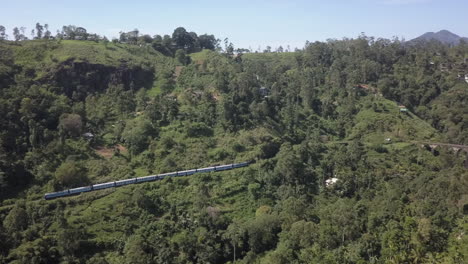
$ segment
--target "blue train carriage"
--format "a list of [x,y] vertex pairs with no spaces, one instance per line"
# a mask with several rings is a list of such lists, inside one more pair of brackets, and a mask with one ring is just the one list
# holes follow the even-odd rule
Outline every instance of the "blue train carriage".
[[43,197],[47,200],[56,198],[61,197],[73,195],[77,195],[83,192],[86,192],[127,185],[137,183],[146,182],[164,179],[166,177],[185,176],[192,175],[196,173],[203,173],[217,171],[221,171],[244,167],[245,167],[252,163],[252,161],[248,161],[246,162],[234,163],[232,164],[215,166],[202,168],[198,169],[194,169],[182,171],[172,172],[156,175],[145,176],[145,177],[134,178],[105,183],[97,184],[90,186],[75,188],[57,192],[50,193],[46,193]]
[[186,171],[186,176],[192,175],[196,173],[198,171],[196,169],[192,169],[190,170],[186,170],[185,173]]
[[215,166],[215,171],[221,171],[234,169],[248,166],[251,162],[249,161],[245,162],[243,162],[230,164],[218,166]]
[[157,175],[159,176],[159,179],[163,179],[167,177],[173,177],[177,176],[177,172],[168,172],[170,173],[165,173]]
[[246,166],[242,164],[244,163],[235,163],[234,165],[233,163],[233,168],[240,168]]
[[197,171],[195,170],[186,170],[182,171],[178,171],[176,172],[176,176],[186,176],[194,174]]
[[118,187],[122,186],[136,183],[136,178],[132,178],[130,179],[120,180],[115,182],[115,186]]
[[202,173],[211,172],[215,171],[215,167],[213,165],[212,167],[208,167],[197,169],[196,170],[197,173]]
[[246,167],[247,166],[253,162],[250,161],[246,161],[248,162],[242,162],[234,164],[234,168]]
[[88,192],[93,190],[93,187],[91,186],[84,186],[86,187],[81,187],[70,189],[69,190],[69,194],[71,195],[75,195],[79,194],[83,192]]
[[233,169],[233,164],[229,164],[227,165],[215,166],[215,171],[221,171]]
[[140,177],[136,178],[136,183],[140,183],[154,181],[158,179],[158,175],[152,175],[148,176]]
[[97,184],[93,185],[93,190],[99,190],[109,188],[115,187],[115,182],[109,182],[105,183]]
[[68,188],[67,190],[57,192],[47,193],[44,195],[44,197],[47,201],[48,200],[60,197],[62,197],[70,195]]
[[176,176],[185,176],[186,175],[186,171],[177,171],[176,174]]

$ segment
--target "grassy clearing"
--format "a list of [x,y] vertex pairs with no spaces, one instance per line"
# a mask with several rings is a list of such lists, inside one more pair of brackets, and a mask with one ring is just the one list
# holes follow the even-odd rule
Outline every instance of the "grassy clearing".
[[252,59],[272,58],[294,58],[294,57],[296,53],[294,52],[283,52],[279,53],[275,52],[265,53],[260,53],[252,52],[250,53],[246,53],[242,56],[245,58]]
[[110,66],[118,67],[124,64],[136,65],[151,68],[162,69],[169,65],[173,64],[172,59],[164,56],[150,47],[145,47],[107,42],[109,43],[86,41],[68,40],[54,41],[37,40],[33,41],[22,42],[18,44],[10,44],[9,47],[13,50],[15,57],[15,63],[27,68],[36,70],[37,77],[39,78],[58,65],[69,60],[73,60],[76,62],[87,62],[91,64],[100,64]]
[[202,64],[208,57],[210,53],[213,53],[213,51],[205,49],[199,52],[189,54],[190,57],[192,61],[198,64]]
[[[377,98],[369,105],[362,108],[355,118],[355,125],[349,138],[351,140],[355,138],[364,137],[365,141],[374,144],[380,144],[384,143],[386,138],[390,138],[394,142],[408,142],[414,140],[424,140],[433,141],[439,138],[437,131],[424,121],[412,113],[400,113],[398,106],[395,102],[381,98]],[[368,103],[369,97],[363,98],[363,104]]]
[[158,85],[152,87],[151,89],[147,90],[147,95],[152,98],[156,97],[157,95],[161,94],[162,91],[160,85],[156,84]]

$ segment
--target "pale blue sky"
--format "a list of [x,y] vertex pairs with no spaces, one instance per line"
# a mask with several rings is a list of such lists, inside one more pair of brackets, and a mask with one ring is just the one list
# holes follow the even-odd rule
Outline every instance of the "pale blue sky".
[[8,35],[12,35],[11,31],[14,26],[27,26],[28,35],[36,22],[49,24],[53,33],[63,25],[71,24],[84,27],[90,32],[106,35],[110,38],[117,36],[119,31],[127,31],[137,28],[143,33],[154,34],[171,34],[176,27],[183,26],[189,31],[194,31],[199,34],[210,33],[221,39],[227,37],[238,47],[251,48],[255,50],[260,46],[263,48],[267,45],[274,47],[280,46],[303,47],[305,41],[323,41],[329,38],[356,37],[363,31],[369,36],[389,38],[396,36],[410,39],[429,31],[447,29],[462,36],[468,36],[468,0],[322,0],[258,1],[254,0],[220,1],[209,0],[187,1],[183,0],[173,1],[160,1],[140,0],[128,1],[117,0],[113,1],[85,0],[78,1],[62,0],[0,0],[0,25],[7,27]]

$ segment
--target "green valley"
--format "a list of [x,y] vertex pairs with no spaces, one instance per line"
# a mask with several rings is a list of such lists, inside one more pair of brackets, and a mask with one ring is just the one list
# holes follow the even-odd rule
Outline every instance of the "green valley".
[[[0,40],[0,231],[0,263],[467,263],[468,256],[468,147],[459,149],[440,145],[430,148],[430,142],[468,146],[468,86],[455,69],[467,70],[468,44],[448,46],[433,42],[411,46],[399,40],[374,39],[361,34],[358,38],[308,43],[304,48],[286,52],[247,52],[228,43],[223,48],[213,35],[201,35],[178,28],[171,37],[153,37],[133,32],[121,33],[121,37],[112,41],[105,39],[74,40],[63,37],[14,41]],[[251,166],[228,171],[205,173],[113,188],[50,200],[43,199],[45,193],[76,187],[180,170],[185,170],[252,160]],[[448,62],[453,70],[440,70]]]

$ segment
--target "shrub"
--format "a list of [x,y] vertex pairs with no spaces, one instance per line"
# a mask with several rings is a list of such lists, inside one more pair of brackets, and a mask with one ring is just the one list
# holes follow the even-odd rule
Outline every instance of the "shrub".
[[189,125],[187,129],[187,135],[190,137],[212,136],[213,136],[213,130],[205,124],[203,123],[194,123],[190,125]]
[[86,185],[90,182],[89,181],[86,175],[86,170],[82,166],[75,162],[69,162],[71,161],[63,163],[55,172],[56,179],[61,186],[66,187],[76,187]]
[[76,114],[63,114],[60,118],[59,129],[63,131],[69,135],[75,137],[79,136],[81,134],[82,126],[82,120],[80,115]]
[[14,232],[21,231],[26,229],[28,225],[28,217],[27,213],[24,209],[17,206],[15,206],[9,213],[6,217],[3,223],[4,226],[6,230],[12,233]]

